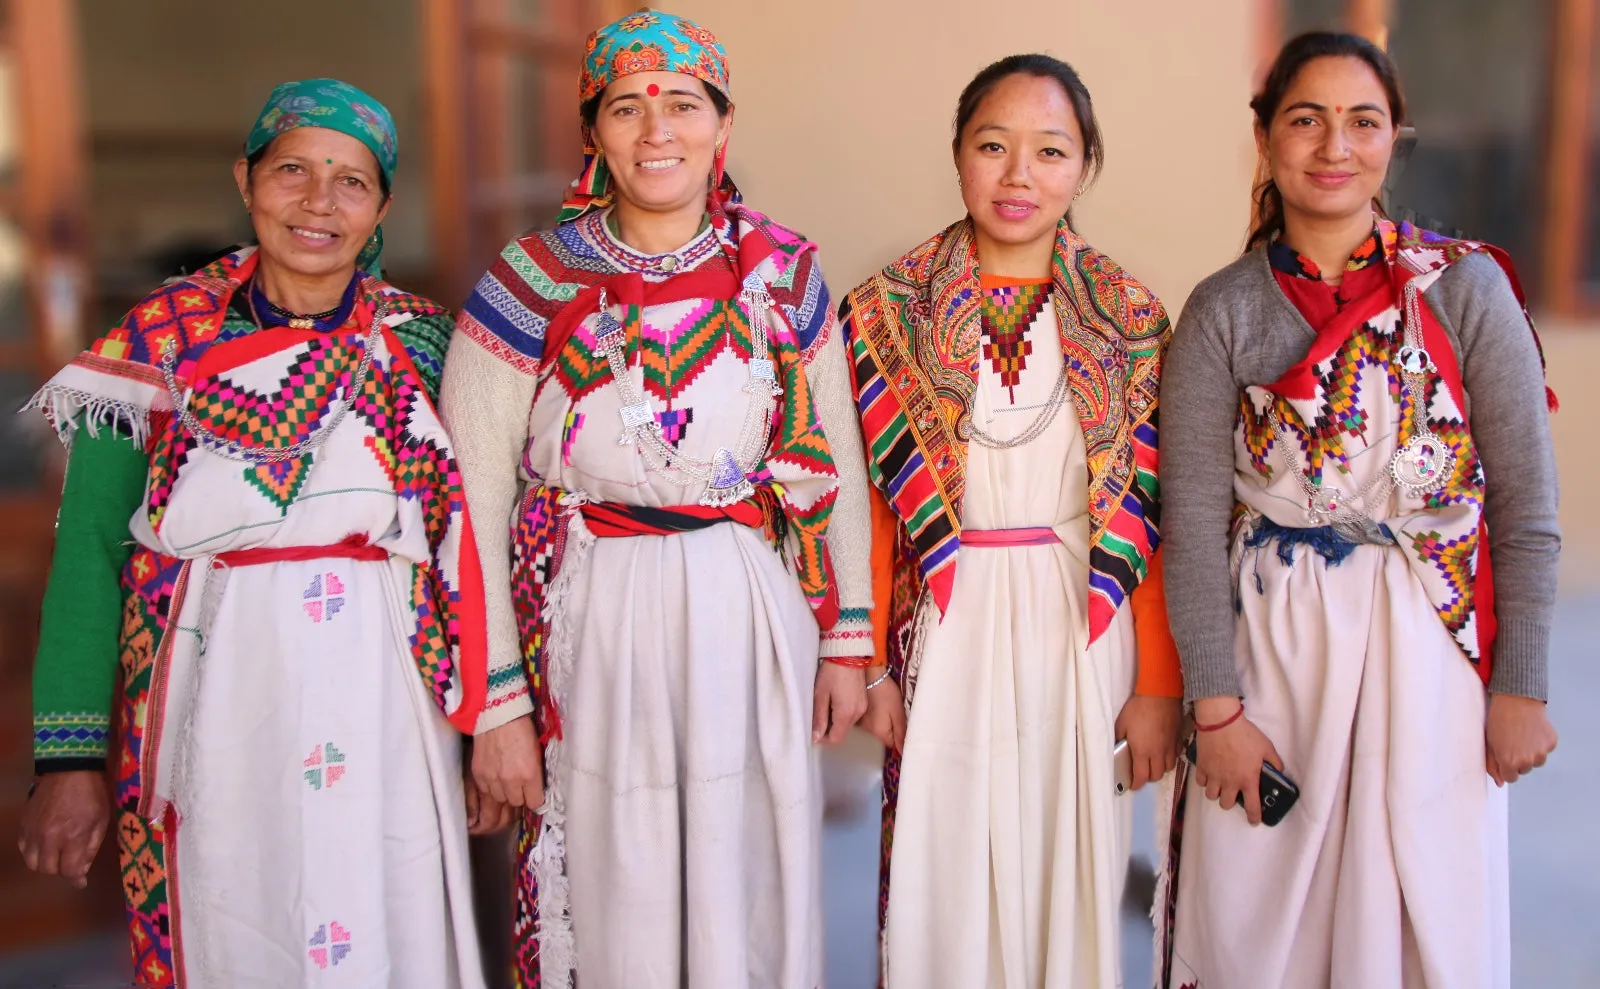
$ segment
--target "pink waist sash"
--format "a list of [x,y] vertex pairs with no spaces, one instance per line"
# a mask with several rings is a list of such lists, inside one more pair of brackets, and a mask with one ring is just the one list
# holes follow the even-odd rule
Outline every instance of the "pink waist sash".
[[1060,539],[1053,528],[1043,526],[1002,529],[980,530],[963,530],[960,534],[960,545],[964,547],[976,546],[991,547],[1011,547],[1049,545],[1059,543]]

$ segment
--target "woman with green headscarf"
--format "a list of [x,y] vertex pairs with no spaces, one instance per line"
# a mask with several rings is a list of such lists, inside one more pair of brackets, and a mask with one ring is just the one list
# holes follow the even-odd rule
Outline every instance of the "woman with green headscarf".
[[[382,104],[343,82],[318,78],[277,87],[248,138],[234,174],[258,241],[156,291],[49,382],[35,400],[71,450],[35,671],[35,788],[19,842],[29,867],[82,884],[113,814],[138,985],[204,987],[322,985],[473,987],[482,985],[468,881],[459,734],[473,730],[486,692],[482,581],[451,445],[433,406],[452,321],[440,306],[382,283],[373,273],[397,158],[394,126]],[[114,812],[105,787],[108,753],[116,752]]]
[[518,934],[520,984],[605,989],[694,986],[811,989],[821,982],[819,743],[840,740],[866,707],[864,668],[873,656],[866,469],[845,351],[812,243],[743,204],[721,168],[733,122],[726,57],[711,32],[677,16],[645,10],[596,31],[584,56],[578,101],[590,153],[555,230],[519,236],[481,280],[460,316],[441,393],[474,516],[512,531],[478,541],[489,598],[490,687],[472,770],[487,799],[526,808],[519,841]]

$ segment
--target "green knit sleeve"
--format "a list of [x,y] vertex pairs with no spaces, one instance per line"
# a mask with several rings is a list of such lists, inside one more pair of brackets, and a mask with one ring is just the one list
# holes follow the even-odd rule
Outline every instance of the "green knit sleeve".
[[394,332],[406,349],[408,355],[417,369],[429,399],[437,402],[444,361],[454,329],[454,318],[447,314],[419,316],[396,326]]
[[34,677],[34,754],[37,773],[102,768],[107,754],[123,602],[119,577],[133,550],[128,522],[141,503],[149,464],[147,454],[125,434],[103,427],[93,436],[80,422],[70,456],[58,518],[52,567],[44,598]]

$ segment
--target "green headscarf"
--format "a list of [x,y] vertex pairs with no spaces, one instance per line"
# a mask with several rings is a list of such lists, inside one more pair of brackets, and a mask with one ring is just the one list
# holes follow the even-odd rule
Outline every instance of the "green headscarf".
[[[386,184],[391,185],[398,162],[396,129],[391,115],[384,105],[356,87],[336,79],[318,78],[280,84],[272,91],[245,141],[244,154],[248,159],[281,134],[298,127],[311,126],[324,128],[346,134],[362,142],[376,158]],[[379,263],[383,240],[380,226],[373,234],[357,259],[357,265],[377,275],[381,275]]]

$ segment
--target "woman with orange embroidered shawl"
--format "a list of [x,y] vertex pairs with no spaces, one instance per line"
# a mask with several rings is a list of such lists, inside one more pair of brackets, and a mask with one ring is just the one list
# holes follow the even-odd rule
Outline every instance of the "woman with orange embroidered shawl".
[[[1286,44],[1254,101],[1257,142],[1270,171],[1248,253],[1197,286],[1184,312],[1161,393],[1168,425],[1161,473],[1169,527],[1169,610],[1198,730],[1197,767],[1177,795],[1165,895],[1158,897],[1159,985],[1173,989],[1502,989],[1510,985],[1506,783],[1542,764],[1557,740],[1543,705],[1559,549],[1555,467],[1540,354],[1503,251],[1389,222],[1375,206],[1405,111],[1397,70],[1384,50],[1352,34],[1311,33]],[[1265,762],[1297,784],[1300,797],[1273,827],[1264,827],[1260,785]]]
[[1130,798],[1119,797],[1112,752],[1119,737],[1130,741],[1133,786],[1162,777],[1175,761],[1181,688],[1164,623],[1157,547],[1156,398],[1169,321],[1150,291],[1075,234],[1066,218],[1071,204],[1102,158],[1101,141],[1087,90],[1070,67],[1045,55],[1003,59],[978,74],[959,100],[953,148],[968,215],[851,292],[842,309],[875,490],[874,549],[880,602],[890,598],[885,670],[870,671],[868,727],[887,744],[882,913],[884,979],[896,989],[1086,989],[1120,985],[1117,915],[1129,852]]

